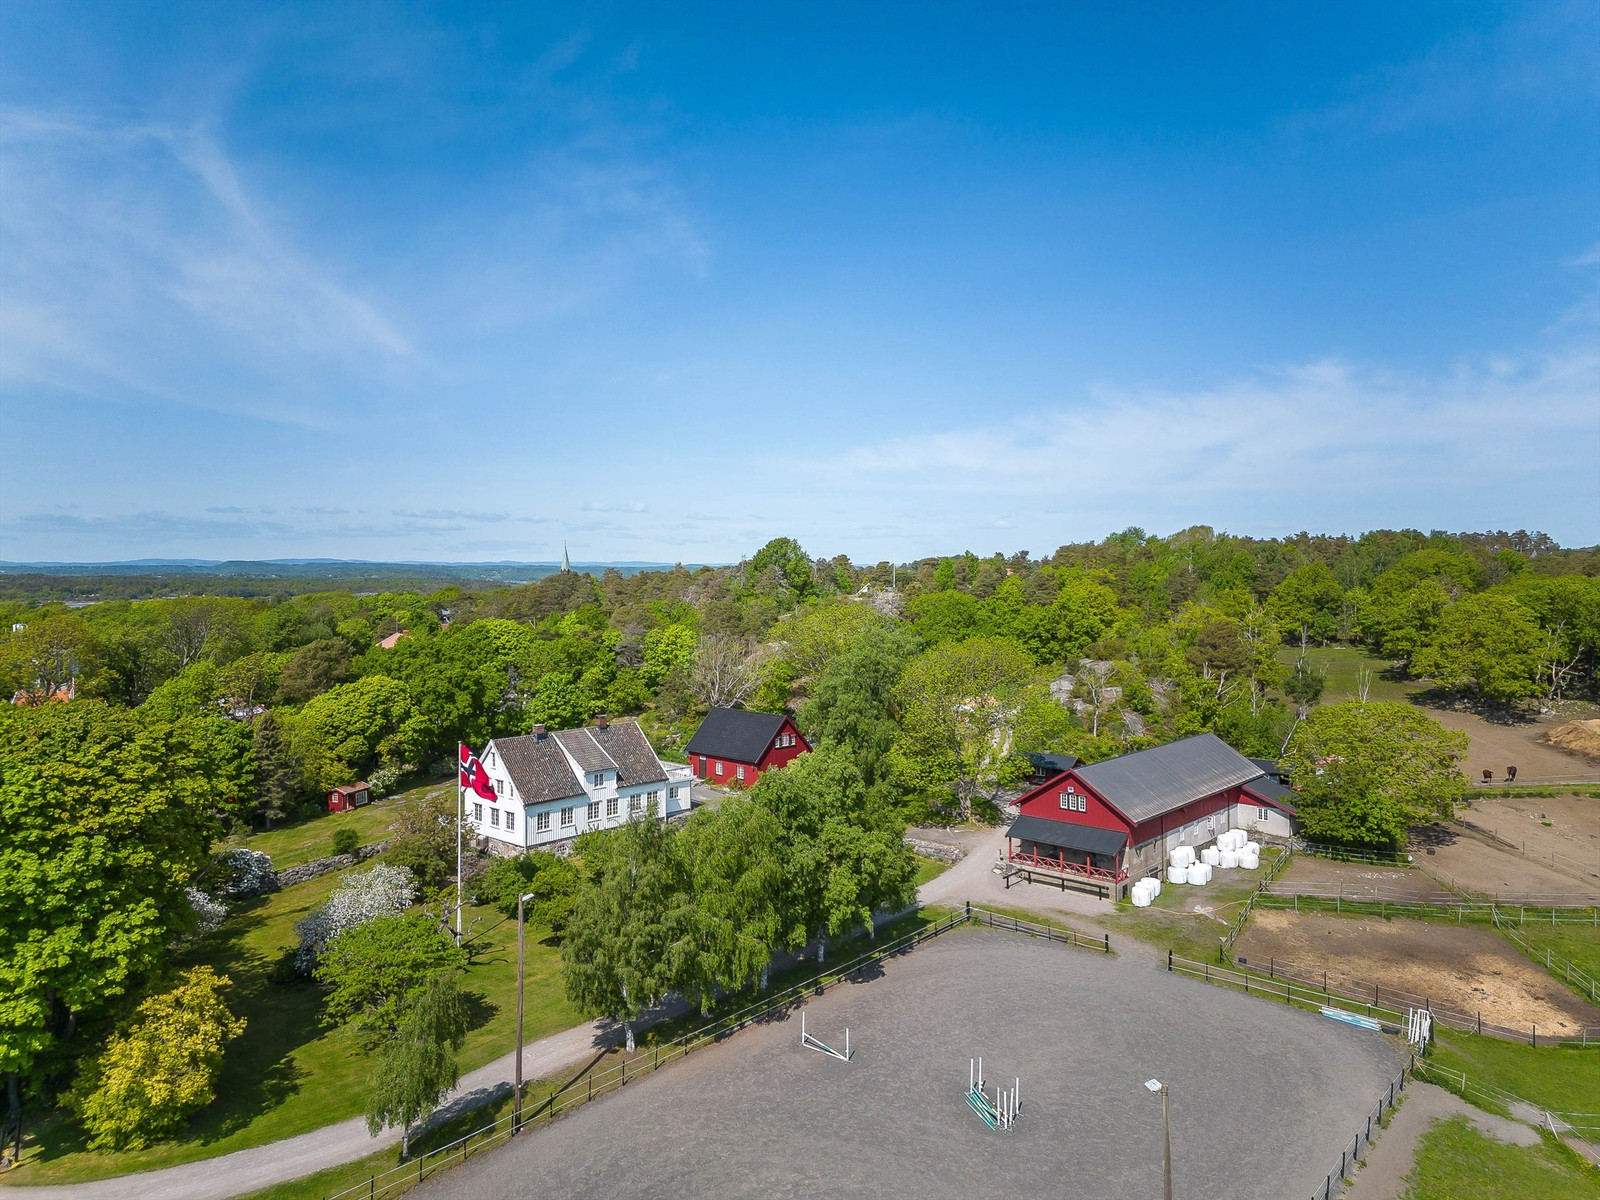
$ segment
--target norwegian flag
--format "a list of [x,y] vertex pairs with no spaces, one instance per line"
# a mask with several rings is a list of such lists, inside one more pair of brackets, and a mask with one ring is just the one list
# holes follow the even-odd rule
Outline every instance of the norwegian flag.
[[492,802],[498,799],[492,782],[478,757],[474,755],[465,743],[459,743],[458,747],[459,759],[459,783],[462,788],[470,788],[475,794]]

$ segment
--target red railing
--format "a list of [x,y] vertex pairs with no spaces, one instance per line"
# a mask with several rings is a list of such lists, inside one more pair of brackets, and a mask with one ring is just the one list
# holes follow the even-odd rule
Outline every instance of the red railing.
[[1128,878],[1126,870],[1095,867],[1086,862],[1082,863],[1066,860],[1063,855],[1049,856],[1008,849],[1008,860],[1013,863],[1033,868],[1080,876],[1100,882],[1121,884]]

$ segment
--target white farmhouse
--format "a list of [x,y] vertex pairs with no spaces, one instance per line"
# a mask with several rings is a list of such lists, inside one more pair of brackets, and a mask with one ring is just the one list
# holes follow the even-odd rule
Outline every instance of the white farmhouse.
[[553,849],[585,832],[622,825],[632,814],[647,812],[661,819],[688,812],[693,775],[689,765],[661,761],[636,723],[629,721],[612,722],[600,715],[590,727],[549,732],[537,724],[529,735],[491,740],[479,759],[496,795],[493,800],[466,791],[466,824],[495,853],[512,854],[530,848]]

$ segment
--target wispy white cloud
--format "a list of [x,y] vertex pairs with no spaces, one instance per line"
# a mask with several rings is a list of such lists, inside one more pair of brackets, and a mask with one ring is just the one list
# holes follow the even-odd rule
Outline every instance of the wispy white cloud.
[[586,502],[581,505],[581,511],[603,513],[643,513],[648,511],[648,506],[641,502],[612,502],[599,501],[595,502]]
[[1533,361],[1496,360],[1428,378],[1330,360],[1256,373],[1219,388],[1181,392],[1098,388],[1087,403],[1041,411],[1017,420],[903,437],[849,449],[813,468],[820,476],[878,492],[1028,498],[1079,513],[1211,505],[1222,499],[1248,499],[1262,509],[1307,498],[1362,494],[1402,504],[1419,493],[1515,488],[1518,483],[1562,472],[1591,481],[1600,441],[1600,347],[1582,346]]
[[297,241],[294,233],[248,187],[220,144],[201,129],[101,121],[11,108],[0,112],[0,259],[0,381],[136,404],[155,400],[316,426],[327,423],[318,403],[357,376],[388,372],[415,359],[410,343],[390,319]]

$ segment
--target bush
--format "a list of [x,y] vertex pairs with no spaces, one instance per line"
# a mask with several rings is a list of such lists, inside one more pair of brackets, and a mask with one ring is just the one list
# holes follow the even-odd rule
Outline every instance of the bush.
[[581,881],[580,870],[569,860],[545,851],[532,851],[512,858],[498,859],[491,864],[476,889],[480,902],[495,904],[506,916],[515,916],[519,896],[531,893],[534,897],[531,906],[525,909],[525,918],[532,923],[547,926],[558,932],[564,925]]
[[403,767],[383,766],[369,773],[367,781],[372,799],[379,799],[389,795],[394,791],[403,774]]
[[402,1024],[408,1002],[433,974],[461,969],[466,955],[434,919],[417,913],[382,917],[343,932],[327,946],[315,972],[318,982],[331,989],[324,1008],[324,1020],[330,1024],[354,1021],[369,1047],[379,1044]]
[[295,969],[303,975],[311,972],[330,942],[344,932],[381,917],[403,912],[412,905],[416,886],[409,871],[393,865],[377,864],[367,871],[347,876],[325,905],[315,910],[294,926],[301,942],[294,956]]
[[392,866],[407,869],[419,887],[427,893],[442,886],[451,875],[451,865],[440,857],[438,846],[427,838],[417,834],[405,834],[391,839],[382,858]]
[[354,854],[361,845],[360,835],[355,829],[346,827],[338,830],[334,833],[332,840],[332,853],[337,856]]
[[245,849],[232,849],[218,856],[212,867],[217,881],[215,889],[229,899],[250,899],[278,890],[278,880],[269,856],[262,852]]
[[185,895],[194,913],[196,922],[195,931],[197,936],[205,935],[218,929],[227,915],[227,907],[199,889],[193,886],[185,888]]
[[176,1130],[188,1116],[214,1099],[216,1078],[222,1063],[224,1042],[241,1034],[246,1023],[232,1014],[219,993],[231,982],[208,967],[196,967],[182,974],[175,989],[143,1001],[127,1031],[113,1036],[106,1048],[84,1071],[66,1098],[91,1136],[91,1149],[140,1148]]

